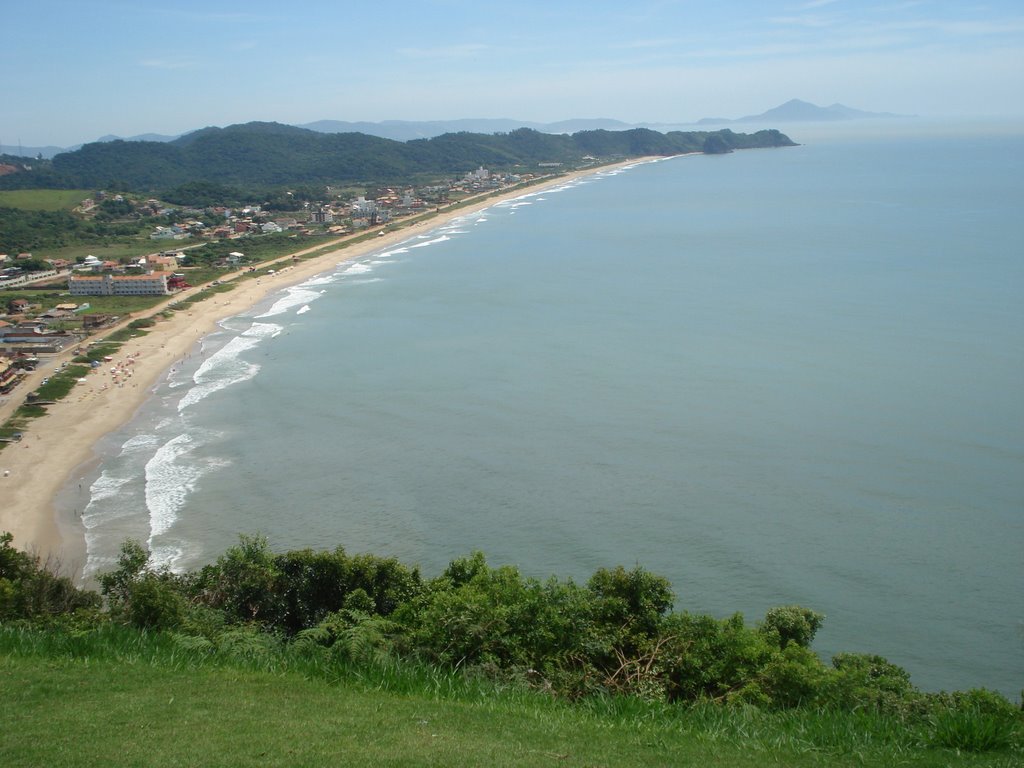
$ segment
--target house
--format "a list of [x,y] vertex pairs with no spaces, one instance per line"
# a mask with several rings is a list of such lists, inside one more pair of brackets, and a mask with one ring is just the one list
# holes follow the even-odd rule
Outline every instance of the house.
[[74,318],[74,312],[72,311],[55,308],[47,311],[37,316],[40,320],[57,322]]
[[168,227],[161,226],[157,226],[154,231],[150,234],[150,239],[156,240],[163,239],[172,239],[179,240],[188,238],[189,234],[176,224]]
[[29,301],[22,298],[18,298],[8,302],[8,314],[22,314],[26,312],[30,309],[31,305]]
[[83,330],[90,331],[100,329],[114,324],[120,317],[116,315],[99,313],[83,315]]
[[167,278],[167,286],[169,290],[174,291],[183,290],[192,287],[187,281],[183,273],[176,273]]
[[148,255],[140,262],[149,269],[172,272],[178,269],[178,255],[175,251],[171,253],[162,253],[158,255]]
[[102,270],[103,262],[93,255],[87,255],[80,264],[73,268],[83,271],[92,271],[97,272]]

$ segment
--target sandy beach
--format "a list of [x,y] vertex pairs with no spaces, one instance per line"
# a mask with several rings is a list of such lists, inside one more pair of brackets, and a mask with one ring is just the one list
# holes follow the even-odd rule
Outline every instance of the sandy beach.
[[[635,160],[557,176],[542,183],[483,198],[469,205],[442,212],[428,220],[406,225],[369,240],[339,248],[307,260],[291,263],[270,276],[244,280],[232,291],[216,294],[160,321],[143,336],[124,342],[114,360],[93,372],[63,400],[47,408],[47,414],[30,422],[23,440],[0,451],[0,531],[10,531],[18,547],[61,562],[65,570],[78,572],[85,561],[84,531],[78,518],[79,508],[57,509],[56,496],[68,485],[83,466],[96,460],[95,446],[102,437],[130,420],[168,369],[191,352],[204,336],[216,330],[218,321],[245,312],[268,295],[335,268],[341,262],[354,260],[506,199],[518,197],[589,175],[640,162]],[[75,356],[71,349],[48,359],[0,408],[0,422],[7,420],[16,408],[61,362]],[[80,488],[83,507],[88,499],[88,488]],[[120,368],[125,372],[115,378],[110,368]],[[134,318],[159,313],[160,307]],[[232,279],[242,273],[235,273],[222,279]]]

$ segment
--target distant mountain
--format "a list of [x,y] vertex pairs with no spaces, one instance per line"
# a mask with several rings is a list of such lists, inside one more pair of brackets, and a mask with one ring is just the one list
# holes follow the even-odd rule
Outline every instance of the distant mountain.
[[163,142],[169,142],[178,138],[178,136],[165,135],[152,133],[147,133],[129,137],[122,137],[114,135],[106,135],[95,140],[99,142],[119,141],[140,141]]
[[431,138],[449,133],[463,132],[489,134],[510,132],[520,128],[528,128],[542,133],[567,134],[585,130],[624,130],[636,127],[620,121],[608,119],[574,119],[551,123],[540,123],[507,119],[485,119],[481,118],[444,121],[403,121],[393,120],[378,122],[352,122],[333,120],[322,120],[300,125],[299,127],[323,133],[360,133],[400,141]]
[[[78,144],[67,147],[50,146],[38,147],[14,147],[7,144],[0,146],[0,155],[16,156],[35,159],[40,156],[45,159],[51,159],[58,154],[78,150],[84,145]],[[130,141],[169,142],[179,137],[151,133],[147,133],[127,138],[120,137],[115,135],[106,135],[99,138],[95,142]]]
[[750,115],[736,119],[718,118],[705,118],[698,121],[698,125],[741,123],[820,122],[853,120],[871,118],[896,118],[909,116],[890,113],[881,113],[858,110],[837,103],[824,108],[798,99],[793,99],[783,104],[757,115]]
[[26,146],[3,144],[0,147],[0,155],[4,155],[12,157],[29,158],[34,159],[41,156],[45,159],[50,159],[55,155],[66,150],[65,148],[53,146]]

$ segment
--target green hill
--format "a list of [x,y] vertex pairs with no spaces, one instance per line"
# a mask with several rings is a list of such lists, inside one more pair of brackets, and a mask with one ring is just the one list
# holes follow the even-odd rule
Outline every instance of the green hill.
[[482,165],[492,168],[535,169],[539,163],[580,164],[587,155],[607,159],[704,151],[710,138],[716,151],[761,147],[793,146],[792,140],[775,130],[742,135],[731,131],[659,133],[645,128],[622,131],[593,130],[569,135],[547,134],[524,128],[501,134],[452,133],[428,139],[400,142],[357,133],[326,134],[276,123],[256,122],[222,128],[204,128],[169,142],[125,141],[96,142],[32,164],[31,169],[0,176],[0,189],[57,188],[97,188],[155,192],[198,181],[249,187],[313,183],[334,184],[357,182],[406,182],[423,175],[461,174]]

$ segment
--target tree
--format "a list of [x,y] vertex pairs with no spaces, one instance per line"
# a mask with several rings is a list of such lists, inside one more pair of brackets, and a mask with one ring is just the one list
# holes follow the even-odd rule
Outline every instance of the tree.
[[810,609],[795,605],[772,608],[768,611],[761,626],[761,631],[768,636],[775,639],[781,649],[792,643],[805,648],[809,647],[817,631],[824,621],[825,616]]
[[168,569],[150,570],[150,553],[138,542],[130,539],[123,542],[118,560],[118,568],[99,577],[102,593],[106,597],[112,615],[140,629],[169,629],[177,627],[183,621],[187,608],[179,580]]
[[32,619],[72,613],[81,609],[99,607],[100,601],[99,596],[90,591],[78,589],[68,577],[60,576],[56,565],[41,562],[38,557],[13,548],[13,535],[3,531],[0,535],[0,620],[20,618]]
[[279,581],[281,574],[264,536],[242,536],[238,545],[230,548],[212,565],[201,570],[198,585],[204,599],[213,607],[223,610],[229,620],[244,622],[257,621],[272,626],[280,620],[282,613],[282,603]]

